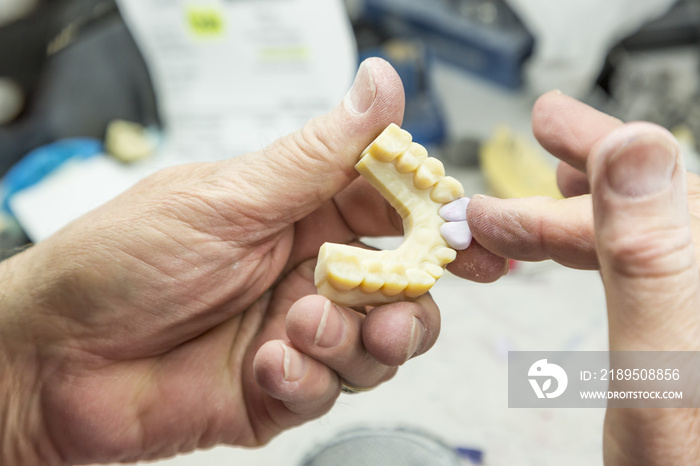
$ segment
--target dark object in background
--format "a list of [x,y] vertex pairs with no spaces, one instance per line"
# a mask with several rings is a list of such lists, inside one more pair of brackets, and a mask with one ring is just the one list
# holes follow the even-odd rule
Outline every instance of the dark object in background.
[[422,41],[436,57],[507,88],[516,89],[522,84],[522,66],[532,49],[535,40],[504,0],[365,0],[364,9],[356,24],[360,46],[374,34],[378,38],[397,38]]
[[18,83],[25,94],[26,107],[18,118],[10,123],[0,126],[0,176],[32,149],[57,140],[70,137],[89,137],[103,139],[108,123],[116,118],[140,123],[146,126],[160,125],[155,97],[147,67],[113,0],[54,0],[45,2],[29,16],[0,28],[0,76],[9,78]]
[[341,433],[328,443],[319,447],[302,460],[300,466],[383,466],[387,465],[406,466],[458,466],[466,464],[460,460],[460,456],[472,464],[483,464],[483,451],[463,448],[457,452],[429,433],[406,428],[389,429],[383,428],[358,428]]
[[662,17],[650,23],[615,46],[607,57],[606,64],[597,82],[598,94],[594,94],[588,100],[593,106],[627,121],[638,120],[651,121],[672,130],[683,127],[691,131],[696,142],[700,142],[700,3],[696,0],[680,0]]
[[404,88],[406,103],[402,127],[412,135],[414,142],[433,148],[444,143],[447,135],[446,124],[441,105],[431,83],[430,75],[431,65],[433,58],[431,53],[421,42],[393,39],[385,42],[380,46],[368,48],[360,47],[359,57],[360,61],[372,56],[380,57],[391,63],[401,78]]
[[622,41],[620,46],[628,50],[645,50],[683,45],[700,45],[700,3],[696,0],[679,0],[664,16],[650,23]]

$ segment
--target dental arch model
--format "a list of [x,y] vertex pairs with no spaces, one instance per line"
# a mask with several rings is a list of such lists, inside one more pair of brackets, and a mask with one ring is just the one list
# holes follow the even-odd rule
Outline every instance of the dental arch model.
[[351,306],[374,305],[417,298],[427,292],[444,273],[444,267],[456,258],[456,249],[465,249],[472,240],[465,217],[468,198],[463,197],[463,186],[455,179],[445,175],[443,164],[437,159],[428,156],[424,147],[413,142],[410,134],[392,123],[363,152],[356,168],[391,204],[403,218],[404,230],[404,241],[398,249],[376,251],[340,244],[326,243],[320,248],[315,273],[315,282],[318,293],[341,305]]

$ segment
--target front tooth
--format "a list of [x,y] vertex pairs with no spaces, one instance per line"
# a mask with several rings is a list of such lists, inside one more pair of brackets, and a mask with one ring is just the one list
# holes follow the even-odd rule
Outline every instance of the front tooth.
[[431,194],[431,199],[436,202],[444,204],[460,198],[464,195],[464,190],[460,182],[454,178],[449,176],[445,176],[437,182],[437,183],[433,188]]
[[396,263],[391,263],[384,268],[385,278],[385,283],[381,290],[384,295],[389,296],[394,296],[402,292],[407,287],[408,283],[405,277],[405,268],[402,264]]
[[370,146],[368,150],[375,158],[383,162],[390,162],[410,148],[412,140],[411,134],[394,124],[392,124],[384,130]]
[[420,270],[415,268],[407,269],[406,273],[408,284],[404,292],[405,296],[409,298],[415,298],[424,294],[436,283],[436,279],[426,272]]
[[414,176],[414,185],[419,189],[426,189],[431,187],[437,183],[445,174],[444,166],[441,161],[433,157],[429,157],[417,169]]
[[329,284],[338,290],[345,291],[353,289],[357,287],[363,281],[364,275],[357,257],[344,254],[338,254],[328,260],[327,271],[327,279]]
[[440,217],[447,222],[463,221],[467,221],[467,208],[471,198],[463,197],[441,207],[439,210]]
[[437,246],[432,252],[433,256],[438,264],[443,266],[453,261],[456,257],[456,251],[450,248],[442,246]]
[[459,250],[467,249],[471,243],[473,236],[471,232],[467,221],[462,221],[458,222],[447,222],[442,225],[439,230],[443,238],[452,249]]
[[409,150],[400,155],[396,160],[395,165],[398,172],[403,173],[413,172],[420,166],[422,162],[428,158],[428,151],[421,145],[413,142]]

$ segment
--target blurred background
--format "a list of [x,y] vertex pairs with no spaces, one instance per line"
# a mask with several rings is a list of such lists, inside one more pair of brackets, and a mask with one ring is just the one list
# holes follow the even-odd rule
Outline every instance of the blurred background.
[[[110,199],[153,171],[169,165],[234,157],[262,147],[338,104],[351,84],[360,60],[379,55],[392,63],[403,79],[407,101],[404,127],[464,184],[467,195],[480,192],[502,197],[541,195],[560,197],[555,180],[555,161],[536,144],[530,130],[530,110],[539,94],[557,88],[623,120],[649,120],[669,128],[681,142],[689,171],[700,172],[697,143],[700,139],[700,0],[344,0],[0,0],[0,249],[3,258],[46,237],[76,217]],[[550,262],[533,264],[511,263],[511,273],[496,284],[478,285],[446,276],[432,289],[443,315],[443,331],[434,349],[404,367],[394,380],[369,393],[341,397],[335,408],[321,419],[283,434],[264,448],[251,450],[222,447],[161,462],[170,465],[561,465],[601,465],[603,409],[509,409],[507,405],[507,357],[510,350],[607,350],[605,300],[597,273],[569,270]],[[371,244],[388,248],[400,244],[401,238],[378,238]]]

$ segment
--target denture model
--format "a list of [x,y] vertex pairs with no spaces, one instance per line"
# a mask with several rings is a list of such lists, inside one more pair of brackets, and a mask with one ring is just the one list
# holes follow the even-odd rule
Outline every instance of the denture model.
[[456,258],[456,249],[465,249],[472,239],[466,220],[466,209],[469,199],[463,197],[463,186],[453,177],[445,176],[444,166],[439,160],[428,156],[425,147],[412,142],[411,134],[392,123],[363,152],[356,168],[390,203],[403,218],[404,242],[395,250],[369,250],[342,244],[326,243],[320,248],[315,273],[315,282],[318,293],[341,305],[350,306],[376,305],[417,298],[427,292],[444,273],[444,267]]

